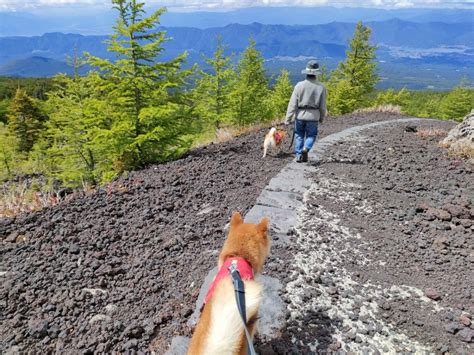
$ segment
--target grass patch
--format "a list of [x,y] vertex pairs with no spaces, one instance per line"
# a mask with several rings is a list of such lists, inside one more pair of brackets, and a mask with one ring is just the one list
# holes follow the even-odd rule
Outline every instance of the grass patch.
[[[250,125],[241,127],[242,126],[238,126],[230,125],[221,127],[211,133],[210,134],[211,130],[199,137],[193,147],[196,148],[201,147],[207,145],[211,143],[223,143],[229,141],[238,136],[249,133],[258,131],[262,129],[273,127],[281,126],[281,119],[276,120],[270,121]],[[264,136],[262,136],[262,141],[263,143]]]
[[474,148],[471,144],[461,143],[459,144],[455,144],[451,145],[448,149],[448,154],[450,157],[459,158],[463,159],[474,160]]
[[382,113],[401,114],[402,112],[401,107],[397,105],[387,104],[383,105],[380,105],[372,107],[364,108],[356,110],[355,113]]
[[445,130],[440,129],[436,128],[431,128],[427,129],[422,129],[417,132],[416,135],[424,139],[435,137],[444,137],[447,135],[447,131]]
[[32,212],[40,210],[48,206],[55,206],[63,200],[60,196],[58,192],[51,188],[45,191],[40,191],[26,181],[21,181],[16,183],[5,184],[0,190],[0,217],[12,217],[24,212]]

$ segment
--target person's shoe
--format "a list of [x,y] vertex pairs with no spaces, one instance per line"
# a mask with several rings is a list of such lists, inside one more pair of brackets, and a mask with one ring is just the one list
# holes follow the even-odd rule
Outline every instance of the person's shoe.
[[301,158],[302,162],[308,162],[308,151],[305,147],[302,152],[302,154]]
[[299,155],[297,156],[296,157],[296,162],[299,163],[303,162],[302,157],[303,156]]

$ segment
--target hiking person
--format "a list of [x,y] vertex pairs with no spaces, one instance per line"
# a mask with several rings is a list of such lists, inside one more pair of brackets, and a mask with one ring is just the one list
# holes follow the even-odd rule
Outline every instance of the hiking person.
[[322,83],[317,80],[317,76],[322,73],[317,62],[311,59],[307,64],[306,69],[302,70],[302,74],[306,74],[306,79],[296,84],[289,103],[285,120],[286,126],[295,120],[294,135],[295,133],[295,148],[296,162],[308,162],[308,153],[312,148],[317,136],[319,123],[323,123],[326,113],[326,89]]

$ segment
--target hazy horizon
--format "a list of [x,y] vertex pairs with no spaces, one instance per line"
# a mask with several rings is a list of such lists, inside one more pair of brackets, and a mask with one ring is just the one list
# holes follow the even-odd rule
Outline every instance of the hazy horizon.
[[[160,24],[174,40],[166,43],[163,55],[168,59],[187,51],[189,64],[203,64],[203,55],[212,56],[216,34],[222,35],[228,46],[230,52],[241,53],[246,46],[249,37],[255,38],[257,45],[265,59],[270,75],[277,73],[282,68],[289,68],[292,75],[298,76],[305,57],[318,58],[332,70],[344,56],[348,41],[353,34],[354,24],[361,19],[373,29],[371,40],[378,46],[377,55],[384,87],[398,87],[451,89],[463,76],[474,82],[472,67],[474,48],[472,24],[474,15],[473,8],[458,8],[472,3],[456,1],[418,0],[366,0],[362,1],[284,0],[237,1],[233,0],[168,0],[160,3],[146,0],[146,9],[148,13],[164,5],[170,10],[160,18]],[[86,0],[30,0],[26,1],[0,0],[0,73],[4,75],[41,77],[69,71],[66,59],[74,48],[104,57],[109,56],[102,39],[93,36],[109,36],[118,16],[110,1]]]
[[[474,9],[474,2],[470,1],[440,0],[364,0],[360,1],[346,0],[333,1],[327,0],[259,0],[255,1],[245,0],[190,0],[169,0],[165,1],[149,0],[144,2],[151,7],[166,7],[171,12],[219,11],[230,11],[238,9],[268,7],[305,7],[368,8],[383,10],[418,9],[438,9],[442,8],[453,9]],[[24,1],[4,0],[0,0],[0,12],[31,12],[36,13],[44,11],[65,11],[69,10],[96,11],[100,9],[107,9],[112,6],[111,1],[97,0],[30,0]]]

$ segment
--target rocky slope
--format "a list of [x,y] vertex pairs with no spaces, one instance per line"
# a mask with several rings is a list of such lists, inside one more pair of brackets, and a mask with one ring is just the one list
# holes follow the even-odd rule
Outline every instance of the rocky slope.
[[264,346],[267,351],[281,353],[288,348],[297,353],[310,353],[328,350],[361,353],[405,353],[418,352],[466,354],[473,352],[474,329],[472,325],[474,280],[474,205],[473,166],[461,160],[450,158],[438,144],[443,131],[447,133],[450,124],[443,122],[425,122],[414,127],[397,124],[367,131],[360,136],[343,142],[326,153],[312,178],[314,183],[305,197],[305,203],[295,237],[293,250],[273,253],[281,263],[293,256],[292,273],[271,272],[272,276],[286,279],[287,287],[283,296],[288,305],[287,326],[280,338]]
[[[264,186],[291,158],[284,154],[264,160],[260,159],[264,130],[239,137],[232,141],[195,150],[182,159],[136,172],[91,195],[32,214],[0,220],[2,272],[0,337],[5,350],[64,351],[99,352],[103,351],[154,350],[161,354],[166,349],[173,334],[190,335],[186,322],[192,312],[202,279],[215,263],[216,257],[225,236],[223,230],[233,209],[246,213]],[[466,292],[473,283],[466,277],[473,264],[458,264],[470,260],[472,213],[471,191],[464,188],[471,171],[460,161],[447,158],[434,139],[424,140],[413,133],[406,137],[385,132],[373,134],[372,143],[353,148],[350,142],[335,149],[321,165],[321,177],[335,176],[371,187],[375,179],[374,191],[368,187],[360,191],[364,199],[380,203],[372,217],[380,235],[395,235],[394,240],[378,239],[353,207],[347,211],[349,222],[365,226],[368,238],[372,238],[377,255],[392,252],[385,260],[389,268],[379,275],[383,282],[397,284],[401,282],[421,288],[432,288],[453,311],[451,320],[458,328],[460,312],[472,313],[468,305],[472,303]],[[302,244],[298,239],[290,249],[274,251],[274,261],[268,271],[287,284],[287,294],[291,295],[291,283],[297,280],[298,272],[291,277],[280,275],[281,269],[295,268],[294,259]],[[339,131],[347,127],[397,117],[384,114],[360,114],[329,121],[321,129],[321,136]],[[304,338],[299,346],[293,342],[294,320],[288,317],[288,326],[280,339],[269,344],[260,344],[261,351],[284,352],[308,349]],[[438,340],[453,339],[453,348],[466,349],[466,342],[459,340],[459,333],[468,335],[469,326],[445,334]],[[449,242],[438,241],[441,246],[440,258],[427,239],[425,248],[417,246],[423,239],[418,234],[426,229],[426,238],[448,238]],[[405,322],[397,323],[398,305],[390,304],[387,314],[394,326],[402,330],[411,329]],[[404,279],[405,272],[426,265],[433,267],[424,278]],[[435,338],[441,330],[431,327],[434,321],[424,319],[423,333]],[[332,336],[321,336],[319,348],[338,347]],[[375,271],[363,268],[358,271],[362,280],[372,279]],[[333,279],[329,281],[339,299],[346,297]],[[430,338],[409,334],[410,338],[429,344]],[[389,194],[399,192],[385,202],[380,196],[381,192]],[[343,270],[348,266],[342,262],[333,266],[332,270]],[[423,177],[416,169],[431,166]],[[457,236],[461,229],[465,242],[461,243]],[[397,155],[388,150],[395,143]],[[316,196],[309,194],[308,207]],[[334,245],[334,253],[341,252],[340,246]],[[318,329],[322,329],[327,322],[323,319]],[[415,305],[407,302],[409,313]],[[430,176],[436,176],[433,189]],[[451,204],[461,211],[449,210]],[[322,335],[308,331],[308,336]],[[372,258],[371,248],[365,253]],[[404,193],[411,198],[408,205]],[[424,199],[417,199],[420,190]],[[441,327],[451,323],[443,320]],[[342,336],[339,345],[345,344]]]

